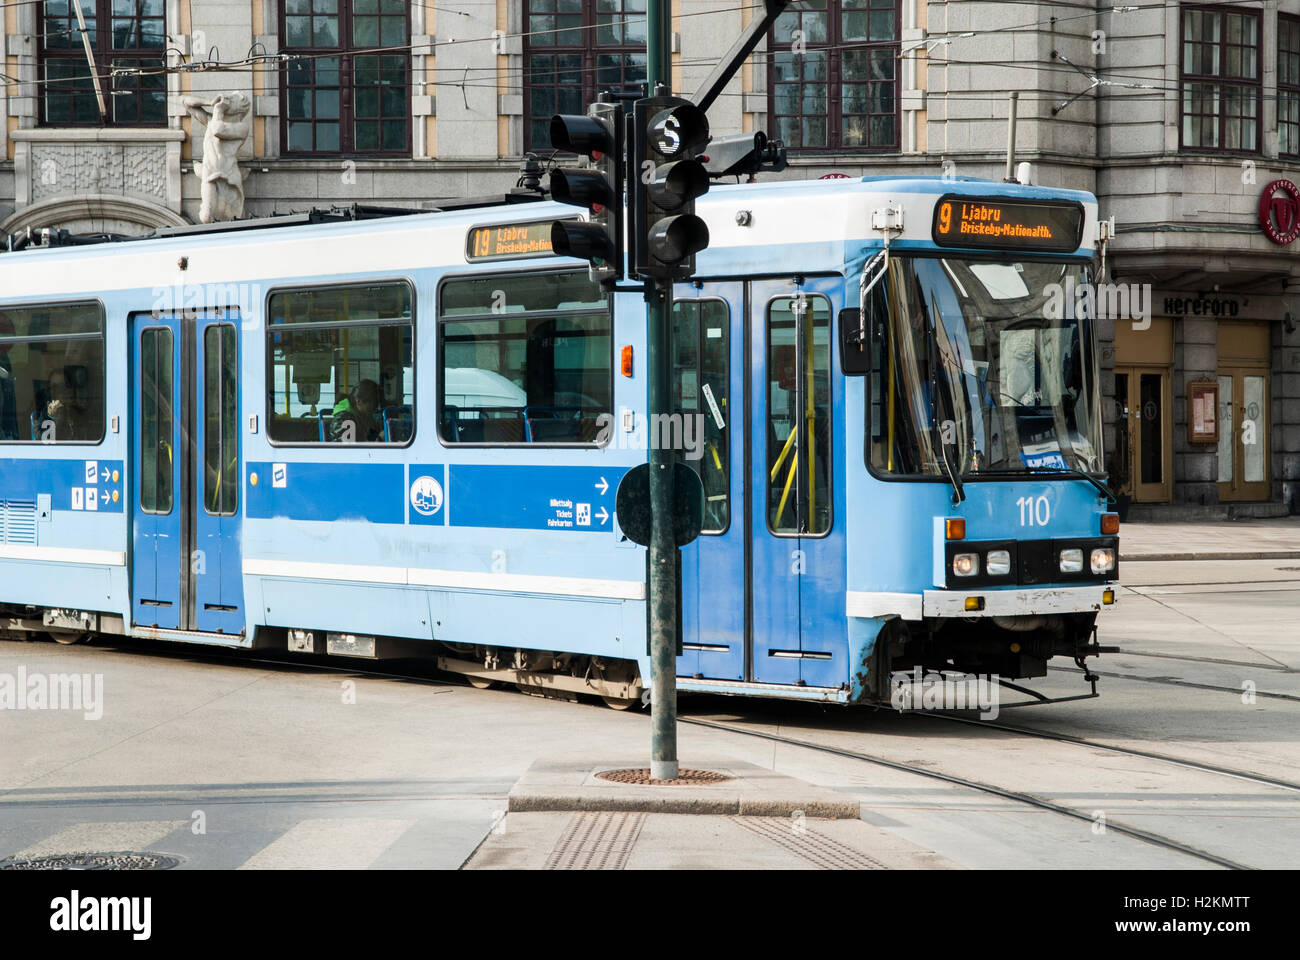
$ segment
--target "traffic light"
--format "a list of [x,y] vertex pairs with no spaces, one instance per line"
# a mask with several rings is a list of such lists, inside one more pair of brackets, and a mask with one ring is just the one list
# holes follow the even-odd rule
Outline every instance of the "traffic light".
[[709,173],[698,157],[710,140],[708,121],[703,111],[689,101],[675,97],[656,97],[638,100],[634,107],[629,160],[634,167],[629,178],[630,207],[633,219],[630,237],[632,260],[630,269],[643,277],[671,280],[688,278],[695,270],[695,254],[709,246],[708,226],[694,212],[694,199],[709,190]]
[[553,253],[589,260],[591,279],[602,282],[615,282],[623,276],[623,120],[621,106],[597,102],[589,107],[588,115],[554,115],[550,125],[551,142],[556,149],[586,155],[594,162],[596,168],[588,170],[556,169],[550,173],[551,197],[558,202],[588,208],[589,221],[559,220],[553,224],[551,237]]

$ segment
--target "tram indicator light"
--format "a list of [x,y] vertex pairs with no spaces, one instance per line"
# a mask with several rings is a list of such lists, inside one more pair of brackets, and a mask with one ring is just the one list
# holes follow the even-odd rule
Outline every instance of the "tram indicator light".
[[1103,513],[1101,516],[1101,533],[1104,535],[1113,535],[1118,534],[1120,525],[1118,513]]
[[1067,253],[1076,252],[1082,240],[1084,211],[1081,203],[1066,201],[1027,201],[995,197],[974,197],[946,194],[936,203],[932,228],[932,239],[937,246],[948,247]]
[[640,276],[664,280],[686,279],[695,272],[695,254],[709,246],[708,225],[694,213],[695,199],[709,191],[709,173],[701,156],[710,140],[709,125],[703,111],[683,98],[667,96],[637,100],[631,125],[629,203],[631,214],[631,269]]
[[556,169],[550,175],[551,197],[558,202],[586,208],[589,212],[588,222],[559,220],[551,228],[550,240],[553,254],[588,260],[592,279],[604,283],[614,283],[623,276],[623,112],[617,104],[599,102],[591,105],[587,115],[557,115],[552,117],[550,128],[551,143],[559,150],[586,155],[595,166],[588,170]]
[[961,540],[965,538],[966,528],[966,522],[964,518],[946,518],[945,523],[945,531],[946,539],[951,540]]

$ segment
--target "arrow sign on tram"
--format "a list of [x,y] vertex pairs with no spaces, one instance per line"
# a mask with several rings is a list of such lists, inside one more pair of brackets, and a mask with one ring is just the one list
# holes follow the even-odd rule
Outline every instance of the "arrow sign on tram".
[[608,512],[603,506],[597,515],[599,519],[602,526],[604,526],[608,520],[609,516]]
[[594,485],[596,489],[600,490],[602,497],[606,494],[609,488],[609,485],[606,479],[602,476],[599,483],[595,484]]
[[110,478],[111,474],[108,468],[104,468],[101,473],[101,480],[106,483]]

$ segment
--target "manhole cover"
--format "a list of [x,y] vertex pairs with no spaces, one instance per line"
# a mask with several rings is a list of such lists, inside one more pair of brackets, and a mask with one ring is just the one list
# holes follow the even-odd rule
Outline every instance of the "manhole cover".
[[603,771],[596,774],[597,778],[611,782],[640,785],[704,785],[730,781],[733,777],[712,771],[693,769],[679,769],[679,776],[674,779],[656,779],[651,777],[649,768],[634,768]]
[[117,852],[113,853],[88,853],[53,855],[30,858],[0,860],[0,870],[156,870],[171,869],[179,864],[179,858],[155,853]]

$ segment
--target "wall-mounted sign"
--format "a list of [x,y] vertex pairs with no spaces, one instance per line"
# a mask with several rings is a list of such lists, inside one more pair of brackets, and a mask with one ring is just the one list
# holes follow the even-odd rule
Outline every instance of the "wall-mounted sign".
[[1073,252],[1078,249],[1082,236],[1084,214],[1082,204],[1063,201],[1021,201],[996,197],[976,198],[949,194],[941,197],[936,205],[932,230],[932,239],[938,246],[1054,252]]
[[1238,317],[1242,305],[1237,299],[1217,297],[1165,297],[1163,304],[1163,314],[1168,316]]
[[1219,440],[1218,395],[1218,384],[1212,381],[1188,383],[1188,438],[1190,443],[1217,444]]
[[1289,244],[1300,236],[1300,190],[1291,180],[1279,179],[1268,183],[1263,189],[1259,203],[1259,219],[1262,230],[1273,242],[1284,245]]

